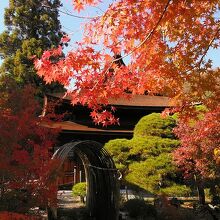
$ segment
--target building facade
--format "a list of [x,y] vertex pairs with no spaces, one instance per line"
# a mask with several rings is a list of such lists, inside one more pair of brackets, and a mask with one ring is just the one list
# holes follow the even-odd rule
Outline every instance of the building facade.
[[[170,107],[169,100],[167,97],[161,96],[139,95],[133,95],[127,100],[121,98],[109,100],[109,105],[107,108],[114,106],[116,110],[114,115],[119,119],[120,124],[113,125],[106,127],[94,124],[90,116],[90,110],[87,106],[77,105],[71,105],[71,97],[65,96],[59,93],[54,94],[48,94],[45,98],[45,102],[43,114],[46,114],[48,106],[52,103],[60,103],[55,106],[55,113],[64,114],[63,120],[45,125],[51,128],[60,128],[61,130],[58,140],[59,144],[54,151],[64,144],[75,141],[84,140],[89,140],[96,141],[103,144],[112,139],[121,138],[131,139],[133,135],[133,130],[140,118],[154,112],[161,113],[166,107]],[[63,165],[62,170],[60,173],[59,183],[60,187],[69,187],[79,182],[85,181],[85,172],[80,158],[73,152],[71,152]]]

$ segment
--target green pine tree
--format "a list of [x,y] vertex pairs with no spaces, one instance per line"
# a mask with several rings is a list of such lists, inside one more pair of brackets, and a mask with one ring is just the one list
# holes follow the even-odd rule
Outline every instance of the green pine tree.
[[61,30],[61,25],[59,19],[58,9],[61,5],[60,0],[9,0],[9,7],[5,9],[4,20],[6,26],[6,30],[0,34],[0,56],[3,61],[0,70],[1,78],[4,79],[6,75],[16,80],[17,83],[22,86],[30,83],[36,86],[41,92],[45,92],[60,88],[62,87],[56,84],[48,86],[45,86],[43,80],[38,77],[34,68],[33,61],[31,58],[34,54],[38,57],[42,56],[43,51],[53,47],[57,47],[58,46],[62,36],[64,34]]
[[112,156],[117,168],[120,170],[123,175],[123,181],[127,184],[137,187],[152,193],[165,193],[168,195],[184,195],[189,192],[189,188],[182,185],[181,176],[176,166],[172,162],[172,151],[176,149],[179,144],[179,140],[176,139],[172,131],[176,124],[176,121],[174,117],[161,118],[160,113],[153,113],[142,117],[135,127],[134,131],[134,135],[131,140],[123,139],[118,139],[112,140],[105,144],[105,147]]

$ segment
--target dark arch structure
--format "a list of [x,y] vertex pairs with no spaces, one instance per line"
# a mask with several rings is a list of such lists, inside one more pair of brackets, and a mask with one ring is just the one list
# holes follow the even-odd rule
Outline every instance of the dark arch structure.
[[87,194],[86,205],[90,213],[91,219],[100,220],[118,220],[118,207],[119,193],[118,172],[112,159],[108,153],[104,148],[103,150],[103,145],[95,141],[86,140],[88,141],[77,141],[71,142],[66,144],[61,147],[54,153],[53,158],[59,159],[61,161],[60,166],[61,167],[68,154],[72,151],[80,157],[84,166],[87,184]]

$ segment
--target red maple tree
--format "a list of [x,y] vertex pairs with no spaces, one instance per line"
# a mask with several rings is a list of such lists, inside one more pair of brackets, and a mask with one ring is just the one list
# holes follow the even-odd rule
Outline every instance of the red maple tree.
[[219,167],[217,166],[218,158],[214,153],[220,146],[220,135],[219,131],[220,121],[220,106],[217,106],[214,111],[210,111],[203,113],[204,115],[199,119],[195,121],[190,120],[186,121],[179,121],[179,126],[174,131],[181,140],[181,146],[174,153],[175,162],[180,166],[185,173],[186,176],[191,176],[198,174],[204,177],[209,178],[214,178],[219,175]]
[[51,156],[50,149],[54,146],[57,134],[57,130],[51,130],[41,126],[42,122],[49,119],[37,117],[40,109],[38,103],[34,98],[34,90],[32,87],[28,86],[23,89],[19,88],[16,88],[16,84],[8,85],[11,83],[6,81],[5,87],[0,91],[0,177],[0,210],[24,213],[28,211],[31,208],[40,206],[45,207],[50,203],[56,202],[56,180],[53,175],[56,167],[56,161],[50,160]]

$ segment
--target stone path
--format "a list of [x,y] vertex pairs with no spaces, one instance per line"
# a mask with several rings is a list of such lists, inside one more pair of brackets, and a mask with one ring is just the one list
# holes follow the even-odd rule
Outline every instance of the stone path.
[[78,201],[77,200],[73,198],[72,193],[72,191],[70,190],[62,190],[58,191],[57,197],[58,199],[58,207],[61,208],[75,208],[78,203]]
[[58,191],[58,219],[63,220],[74,220],[79,218],[77,218],[77,214],[81,209],[82,208],[83,210],[83,207],[81,203],[77,199],[73,198],[72,193],[72,191],[70,191],[64,190],[66,191],[61,190],[63,191]]

